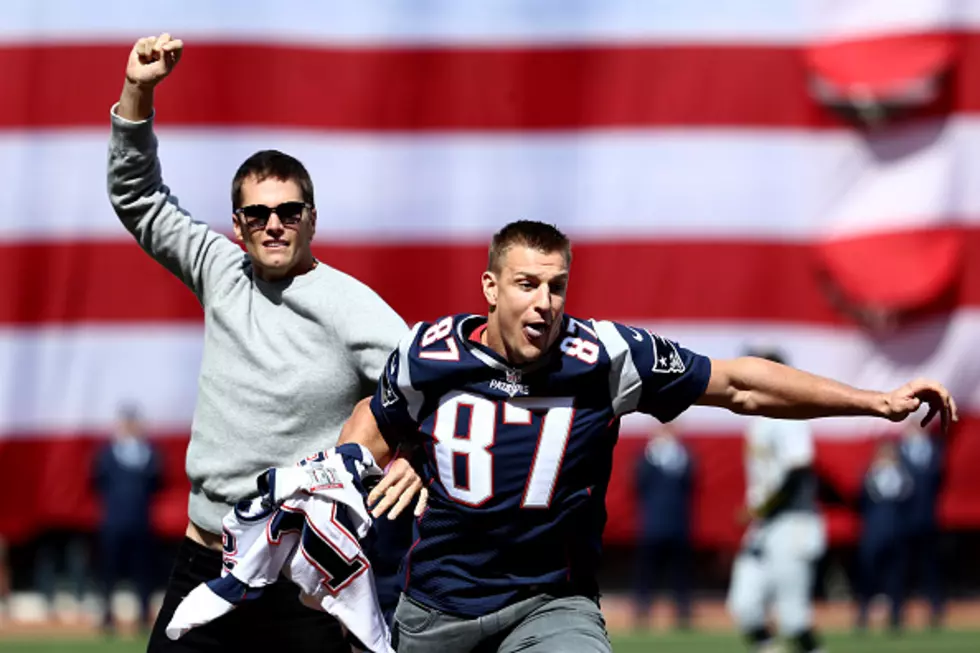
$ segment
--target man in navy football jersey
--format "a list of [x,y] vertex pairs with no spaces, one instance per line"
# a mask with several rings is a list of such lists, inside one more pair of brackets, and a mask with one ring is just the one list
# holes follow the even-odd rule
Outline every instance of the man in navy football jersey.
[[[614,322],[573,318],[563,313],[571,256],[569,240],[553,226],[524,220],[507,225],[492,240],[482,286],[489,315],[456,315],[416,325],[389,358],[374,398],[358,405],[340,439],[364,443],[383,465],[399,447],[422,447],[422,476],[429,490],[428,507],[415,524],[415,541],[403,564],[405,587],[396,612],[393,635],[399,651],[611,651],[599,605],[595,574],[606,515],[604,501],[621,416],[639,410],[667,423],[695,403],[724,407],[735,412],[798,419],[835,415],[878,415],[898,422],[926,402],[945,421],[955,418],[955,407],[945,388],[934,382],[916,380],[890,393],[864,391],[758,358],[711,360],[647,331]],[[412,494],[382,480],[373,496],[387,492],[385,503],[407,504]]]

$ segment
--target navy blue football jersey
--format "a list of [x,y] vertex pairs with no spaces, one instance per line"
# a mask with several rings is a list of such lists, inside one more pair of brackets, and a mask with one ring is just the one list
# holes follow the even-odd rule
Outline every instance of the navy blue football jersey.
[[639,410],[667,423],[702,396],[710,375],[710,360],[644,330],[606,321],[579,320],[565,315],[560,336],[550,351],[529,366],[515,367],[469,335],[486,323],[486,316],[458,315],[416,325],[390,357],[370,406],[382,433],[392,446],[407,441],[422,447],[422,477],[429,490],[428,508],[415,524],[414,543],[403,564],[406,594],[415,600],[448,613],[474,617],[493,612],[532,594],[549,592],[597,595],[595,576],[606,515],[604,502],[621,415]]

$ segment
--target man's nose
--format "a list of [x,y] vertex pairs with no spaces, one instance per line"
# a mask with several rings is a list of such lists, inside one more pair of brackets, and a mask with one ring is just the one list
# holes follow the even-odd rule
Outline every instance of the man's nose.
[[552,294],[550,288],[547,284],[541,284],[538,288],[534,300],[534,308],[543,312],[549,311],[551,306],[551,298]]
[[280,219],[277,213],[273,211],[270,216],[266,224],[265,230],[266,232],[280,234],[284,232],[284,228]]

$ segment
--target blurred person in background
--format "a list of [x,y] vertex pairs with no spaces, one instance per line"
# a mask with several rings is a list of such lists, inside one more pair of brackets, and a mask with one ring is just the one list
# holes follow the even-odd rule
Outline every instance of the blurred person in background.
[[134,583],[139,601],[139,624],[145,630],[151,625],[150,604],[156,566],[156,548],[152,532],[150,516],[152,499],[161,486],[159,455],[145,437],[136,406],[127,405],[121,408],[117,427],[111,441],[102,447],[95,460],[93,474],[95,490],[101,501],[102,513],[99,528],[99,568],[104,601],[101,626],[108,633],[114,632],[115,626],[112,609],[112,595],[118,580],[127,574]]
[[[899,458],[913,482],[905,514],[904,551],[911,565],[917,572],[918,585],[929,601],[930,611],[930,625],[934,628],[941,627],[944,604],[941,576],[940,532],[937,513],[940,492],[942,488],[944,448],[941,440],[932,437],[915,423],[910,423],[903,433],[899,450]],[[896,595],[898,618],[902,618],[902,607],[905,599],[904,582]],[[903,565],[903,572],[909,571],[909,563]]]
[[876,448],[871,464],[865,474],[859,501],[862,524],[858,547],[858,575],[859,579],[857,628],[860,632],[867,628],[870,602],[882,590],[890,600],[890,627],[897,630],[901,625],[900,609],[901,605],[900,595],[903,570],[903,555],[906,514],[913,489],[913,481],[901,461],[896,443],[885,439]]
[[[270,467],[291,465],[310,454],[333,446],[356,402],[372,393],[390,351],[407,330],[404,321],[370,288],[315,258],[311,246],[318,220],[312,180],[300,160],[272,149],[253,154],[241,165],[232,179],[230,221],[237,243],[189,216],[163,181],[154,128],[154,88],[170,74],[180,59],[184,43],[167,34],[139,39],[129,54],[120,101],[112,108],[108,171],[109,197],[118,217],[144,250],[195,293],[205,312],[203,355],[186,468],[190,482],[189,521],[148,646],[149,651],[226,651],[231,650],[348,651],[338,620],[300,604],[295,585],[282,579],[225,618],[195,629],[177,641],[169,640],[164,631],[180,601],[198,584],[220,577],[222,566],[222,518],[238,500],[257,494],[256,475]],[[374,509],[375,516],[384,513],[406,488],[415,488],[388,516],[400,513],[422,485],[407,460],[391,462],[386,495]]]
[[[810,426],[805,422],[756,417],[749,423],[745,441],[746,503],[738,519],[749,524],[741,548],[734,562],[727,603],[728,610],[753,650],[771,650],[777,645],[768,625],[768,609],[773,610],[780,636],[793,641],[798,652],[819,651],[820,646],[813,624],[812,596],[816,564],[826,548],[826,528],[817,505],[817,479],[814,467],[814,444]],[[785,355],[773,349],[751,349],[747,355],[786,365]]]
[[[88,537],[85,533],[69,528],[52,528],[42,532],[38,538],[33,571],[34,585],[41,593],[44,599],[46,618],[71,623],[82,617],[82,611],[89,580],[90,556]],[[66,610],[59,610],[57,600],[59,588],[67,584],[74,603],[74,607],[64,606]]]
[[691,569],[691,503],[694,469],[693,460],[687,448],[670,427],[661,427],[652,433],[635,470],[635,484],[641,520],[640,543],[637,555],[635,586],[635,623],[637,628],[649,627],[652,590],[658,577],[671,581],[675,606],[677,627],[688,630],[691,620],[691,611],[689,590]]

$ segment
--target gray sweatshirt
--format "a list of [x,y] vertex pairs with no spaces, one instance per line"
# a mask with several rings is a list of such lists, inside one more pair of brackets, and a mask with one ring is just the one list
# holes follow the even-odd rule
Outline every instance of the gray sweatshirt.
[[372,393],[388,356],[406,330],[405,323],[377,294],[357,280],[320,262],[311,272],[280,282],[265,282],[253,275],[249,259],[239,245],[191,218],[163,183],[151,119],[132,123],[113,114],[108,163],[108,188],[112,204],[124,227],[133,234],[141,247],[194,292],[205,311],[204,346],[186,468],[191,485],[188,517],[201,528],[218,534],[229,505],[256,493],[255,476],[269,466],[287,465],[334,444],[356,401]]

